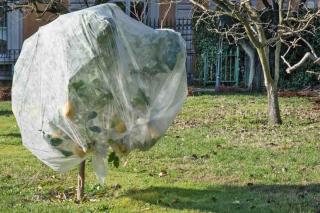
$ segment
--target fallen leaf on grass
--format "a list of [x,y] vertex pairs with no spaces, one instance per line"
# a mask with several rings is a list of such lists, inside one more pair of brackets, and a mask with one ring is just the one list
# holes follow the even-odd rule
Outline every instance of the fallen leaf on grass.
[[112,185],[111,189],[112,188],[115,190],[117,190],[121,188],[122,186],[121,185],[117,183],[117,184]]
[[168,175],[169,174],[165,171],[161,171],[159,174],[159,177],[164,177]]

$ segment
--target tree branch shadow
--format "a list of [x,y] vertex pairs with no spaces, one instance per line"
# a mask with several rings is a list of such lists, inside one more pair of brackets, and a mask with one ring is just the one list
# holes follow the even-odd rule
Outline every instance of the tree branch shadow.
[[239,186],[221,185],[223,186],[212,186],[205,189],[184,188],[172,187],[150,187],[146,189],[138,190],[129,190],[125,196],[135,200],[141,201],[156,205],[163,207],[181,210],[192,210],[206,212],[223,212],[227,213],[238,212],[255,212],[260,213],[269,212],[311,212],[316,213],[320,208],[320,185],[316,184],[311,185],[261,185]]
[[0,138],[1,136],[6,137],[12,137],[21,138],[21,134],[19,133],[9,133],[7,134],[0,134]]
[[1,111],[0,112],[0,116],[8,116],[13,115],[13,112],[10,110],[3,110]]

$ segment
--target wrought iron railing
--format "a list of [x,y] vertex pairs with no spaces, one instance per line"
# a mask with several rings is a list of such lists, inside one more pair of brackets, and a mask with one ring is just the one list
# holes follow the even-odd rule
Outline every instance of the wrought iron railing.
[[[196,67],[193,71],[193,80],[196,84],[201,85],[205,87],[209,85],[215,85],[218,80],[218,84],[231,85],[239,86],[240,64],[239,66],[240,60],[240,51],[239,47],[235,46],[229,46],[229,48],[221,49],[220,51],[214,52],[209,56],[208,52],[202,53],[197,62]],[[224,45],[227,46],[227,44]]]
[[20,53],[20,49],[10,49],[2,53],[0,53],[0,80],[11,80],[13,75],[13,68],[16,61]]
[[151,27],[155,29],[164,28],[174,29],[175,31],[179,32],[184,39],[186,43],[187,57],[186,63],[186,67],[188,78],[188,83],[192,83],[192,71],[194,68],[195,62],[194,64],[196,54],[195,53],[193,45],[193,34],[192,23],[192,19],[168,19],[163,21],[160,19],[156,20],[149,20],[146,24]]
[[18,10],[10,10],[10,5],[11,7],[14,2],[18,2],[15,0],[5,0],[0,2],[0,80],[11,80],[12,78],[14,65],[19,55],[22,44],[22,40],[23,32],[22,25],[23,19],[22,12]]

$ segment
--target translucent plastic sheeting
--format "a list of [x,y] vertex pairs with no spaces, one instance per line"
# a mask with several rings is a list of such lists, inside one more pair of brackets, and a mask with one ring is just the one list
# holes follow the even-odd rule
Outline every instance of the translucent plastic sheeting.
[[13,110],[20,128],[23,144],[38,158],[53,169],[62,172],[72,169],[88,157],[92,157],[93,167],[101,182],[106,174],[104,160],[110,147],[119,155],[126,154],[135,149],[146,150],[153,146],[156,142],[165,132],[174,119],[181,107],[187,93],[185,65],[186,56],[185,43],[180,34],[168,29],[160,30],[154,30],[137,21],[130,18],[115,5],[111,4],[105,4],[60,16],[53,22],[40,28],[38,32],[25,41],[19,58],[16,64],[13,82],[12,95]]

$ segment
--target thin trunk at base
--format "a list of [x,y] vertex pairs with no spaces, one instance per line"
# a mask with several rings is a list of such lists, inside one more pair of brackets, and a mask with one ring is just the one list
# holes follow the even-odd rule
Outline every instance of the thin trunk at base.
[[[280,111],[278,99],[278,88],[277,90],[278,73],[275,73],[276,78],[275,81],[272,79],[269,62],[269,56],[268,58],[269,51],[266,49],[257,49],[257,50],[262,67],[264,76],[265,84],[267,90],[268,102],[268,118],[269,124],[274,125],[279,125],[282,123],[280,113]],[[279,70],[280,69],[276,70],[278,72]]]
[[84,161],[80,163],[79,170],[78,178],[77,195],[77,201],[81,201],[83,197],[84,193],[85,176],[85,159]]
[[280,114],[280,110],[279,106],[278,97],[277,87],[269,84],[267,87],[268,103],[268,109],[269,123],[274,125],[278,125],[282,123],[281,117]]

